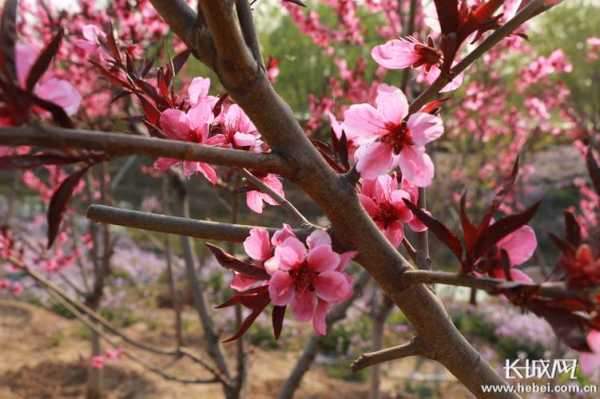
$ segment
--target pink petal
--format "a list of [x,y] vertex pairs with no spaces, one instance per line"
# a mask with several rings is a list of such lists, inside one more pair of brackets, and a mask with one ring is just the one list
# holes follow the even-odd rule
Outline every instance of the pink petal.
[[352,293],[352,286],[344,274],[336,271],[329,271],[324,273],[321,273],[315,278],[314,283],[316,295],[321,299],[330,302],[338,303],[348,299]]
[[340,255],[340,261],[338,265],[335,270],[339,272],[343,272],[350,263],[353,258],[358,255],[358,251],[348,251],[341,254]]
[[398,160],[400,168],[404,177],[413,184],[418,187],[426,187],[431,184],[434,174],[434,167],[433,163],[423,147],[407,146],[401,152]]
[[254,147],[256,144],[256,139],[257,139],[255,135],[247,133],[242,133],[238,132],[234,134],[234,139],[233,137],[234,144],[238,147]]
[[400,222],[394,222],[386,229],[385,229],[384,233],[386,237],[394,247],[398,247],[404,239],[404,225]]
[[277,306],[284,306],[289,304],[294,298],[294,281],[287,272],[277,271],[270,277],[268,291],[272,303]]
[[275,253],[281,262],[288,266],[293,266],[298,264],[303,261],[306,255],[307,250],[303,243],[295,237],[288,237],[280,246],[276,247]]
[[211,107],[208,103],[203,101],[199,103],[192,108],[186,113],[189,119],[189,126],[191,130],[197,131],[198,138],[200,142],[204,142],[208,133],[208,128],[210,124],[214,119],[214,115]]
[[201,174],[211,183],[214,185],[218,182],[218,178],[217,174],[214,168],[210,165],[206,163],[198,162],[198,169]]
[[395,87],[384,84],[380,84],[378,87],[377,95],[376,99],[377,109],[384,119],[386,123],[395,124],[400,124],[403,119],[408,113],[408,108],[409,108],[407,100],[401,90]]
[[600,331],[595,330],[591,330],[589,334],[588,332],[587,338],[587,342],[592,351],[600,354]]
[[592,353],[582,352],[579,357],[581,370],[584,374],[589,375],[594,374],[592,373],[600,367],[600,354],[596,353]]
[[190,122],[187,114],[177,109],[170,108],[161,113],[159,121],[160,126],[164,132],[169,138],[179,140],[190,140]]
[[99,36],[103,38],[106,36],[104,32],[97,26],[92,24],[88,24],[83,26],[81,30],[82,32],[82,36],[88,41],[92,42],[97,43],[99,39],[98,38]]
[[326,302],[319,299],[316,308],[314,312],[313,321],[313,327],[315,331],[318,335],[325,335],[327,328],[326,319],[326,315],[330,308],[330,304]]
[[370,198],[365,195],[361,194],[358,194],[359,199],[366,211],[371,217],[375,216],[378,212],[379,208],[375,202]]
[[328,271],[333,270],[337,267],[340,261],[339,255],[332,250],[331,246],[327,245],[322,245],[314,248],[309,251],[307,258],[308,265],[314,272],[324,272]]
[[393,161],[392,154],[392,149],[389,145],[379,142],[378,142],[360,146],[355,153],[357,160],[356,168],[362,177],[368,179],[375,178],[380,175],[386,174],[391,169]]
[[344,114],[344,128],[348,135],[356,138],[355,142],[362,143],[367,142],[368,140],[385,134],[385,122],[383,118],[375,108],[368,104],[356,104],[349,107]]
[[519,265],[525,262],[531,258],[535,251],[537,246],[537,241],[535,233],[532,227],[525,225],[501,240],[497,245],[500,248],[505,249],[508,253],[512,266]]
[[236,273],[233,278],[230,284],[231,288],[237,291],[242,291],[246,290],[250,288],[255,284],[256,284],[258,280],[248,277],[246,277]]
[[159,158],[154,162],[153,167],[156,169],[161,171],[165,171],[169,169],[172,166],[178,163],[180,161],[176,159],[164,158]]
[[210,79],[206,78],[197,77],[193,79],[188,88],[188,97],[189,101],[192,106],[196,105],[201,99],[208,96],[209,89],[211,84]]
[[392,39],[382,45],[375,46],[372,50],[371,53],[372,58],[381,66],[388,69],[403,69],[412,66],[419,58],[418,54],[414,51],[414,44],[405,39]]
[[246,193],[246,203],[249,208],[260,215],[263,211],[263,194],[257,190],[253,190]]
[[309,249],[315,248],[319,246],[323,245],[331,247],[332,243],[329,234],[324,230],[320,229],[316,229],[309,235],[306,241]]
[[415,216],[408,224],[412,231],[417,232],[423,232],[427,230],[427,226],[424,224]]
[[78,110],[82,100],[81,96],[77,89],[69,82],[61,79],[52,78],[38,84],[35,89],[35,94],[44,99],[62,107],[67,114],[71,115],[75,114]]
[[332,129],[335,135],[338,139],[342,137],[343,128],[339,121],[338,121],[332,113],[328,111],[327,113],[326,113],[329,119],[331,126]]
[[316,302],[316,295],[310,291],[307,290],[302,292],[296,292],[291,302],[291,309],[294,314],[295,318],[300,321],[307,321],[313,318]]
[[406,223],[413,219],[413,213],[406,206],[403,199],[410,200],[410,194],[402,190],[393,190],[390,195],[390,202],[396,210],[398,215],[398,222]]
[[441,118],[427,113],[418,112],[408,117],[407,126],[411,133],[413,142],[417,146],[423,146],[428,143],[437,139],[442,135],[444,130]]
[[250,232],[249,236],[244,240],[243,245],[245,251],[253,260],[263,261],[270,257],[272,253],[272,248],[271,246],[269,234],[267,230],[263,228],[252,228]]
[[272,245],[276,246],[278,245],[282,245],[285,240],[290,237],[295,237],[293,230],[290,225],[284,223],[283,228],[276,231],[273,236],[271,240]]
[[[533,279],[524,272],[513,267],[510,271],[510,273],[512,280],[527,283],[534,283]],[[499,279],[508,280],[508,279],[503,269],[498,268],[491,271],[491,275],[495,278]]]

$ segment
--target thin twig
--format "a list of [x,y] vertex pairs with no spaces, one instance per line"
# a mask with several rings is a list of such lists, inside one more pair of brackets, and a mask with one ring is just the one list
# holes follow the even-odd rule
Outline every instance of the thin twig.
[[395,360],[407,357],[414,356],[423,355],[424,353],[421,341],[415,337],[409,342],[405,344],[381,350],[360,355],[351,365],[352,370],[356,372],[370,366],[393,360]]
[[[181,217],[162,215],[95,204],[88,207],[87,217],[93,221],[165,233],[181,235],[203,239],[234,242],[243,242],[248,236],[251,229],[259,226],[241,225],[197,220]],[[310,229],[298,229],[293,231],[299,237],[306,238],[311,231]],[[265,227],[271,234],[275,232],[276,228]]]
[[290,201],[284,198],[263,182],[246,169],[241,169],[244,176],[251,184],[257,188],[262,192],[268,195],[276,201],[294,218],[301,227],[315,227]]
[[[409,270],[404,273],[402,278],[409,284],[440,284],[476,288],[494,292],[502,289],[502,287],[511,281],[485,277],[478,277],[439,271],[419,270]],[[535,294],[543,297],[559,299],[571,299],[575,298],[588,299],[590,293],[583,291],[577,291],[567,288],[565,284],[560,282],[549,282],[540,284],[530,283],[523,283],[524,287],[531,287]]]

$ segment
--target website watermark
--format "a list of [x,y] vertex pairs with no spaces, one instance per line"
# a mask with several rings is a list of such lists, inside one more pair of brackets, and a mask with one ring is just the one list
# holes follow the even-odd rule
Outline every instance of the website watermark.
[[[581,385],[578,380],[577,373],[577,359],[520,359],[512,360],[507,359],[503,367],[504,371],[504,376],[509,383],[505,385],[482,385],[482,392],[488,393],[545,394],[598,394],[598,386],[593,384]],[[562,383],[546,382],[541,382],[538,380],[550,380],[554,381],[556,379]],[[528,379],[537,381],[523,382],[520,380],[529,380]]]

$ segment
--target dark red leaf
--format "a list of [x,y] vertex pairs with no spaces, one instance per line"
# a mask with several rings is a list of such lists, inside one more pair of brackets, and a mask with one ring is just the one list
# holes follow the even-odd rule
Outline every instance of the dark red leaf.
[[116,38],[114,34],[114,29],[112,23],[109,22],[106,26],[105,33],[106,33],[108,49],[116,62],[117,62],[119,66],[123,66],[122,63],[122,59],[120,51],[117,44]]
[[64,32],[61,28],[58,32],[38,56],[27,77],[26,85],[26,89],[31,92],[39,80],[48,69],[53,59],[56,55],[60,47]]
[[284,1],[295,4],[296,5],[303,7],[307,7],[306,6],[302,1],[298,0],[284,0]]
[[12,155],[0,157],[0,170],[21,169],[30,169],[46,165],[62,165],[80,162],[88,158],[86,157],[73,157],[55,154],[42,154],[34,155],[28,154],[26,155]]
[[173,58],[172,63],[174,75],[175,76],[178,74],[185,64],[189,58],[191,51],[187,49],[178,54]]
[[460,202],[460,219],[464,236],[467,252],[471,252],[472,248],[477,239],[478,235],[478,231],[476,227],[472,223],[469,218],[466,212],[466,191],[462,196]]
[[223,104],[228,97],[230,95],[226,92],[219,96],[219,98],[217,102],[213,108],[212,111],[215,117],[216,118],[222,111]]
[[41,98],[33,94],[21,90],[21,94],[28,97],[33,104],[49,112],[53,118],[54,122],[65,128],[74,128],[74,125],[71,119],[65,111],[60,105],[56,104]]
[[206,245],[221,265],[226,268],[244,275],[250,277],[261,280],[266,280],[270,279],[270,275],[265,270],[242,261],[229,254],[220,248],[207,242]]
[[581,244],[582,237],[580,227],[572,211],[565,210],[564,214],[566,233],[566,240],[572,245],[576,248]]
[[521,213],[510,215],[496,222],[483,231],[483,232],[478,238],[474,246],[471,256],[471,260],[475,260],[482,256],[486,252],[495,245],[502,239],[528,223],[534,215],[542,201],[539,201]]
[[589,148],[587,153],[586,160],[586,164],[594,189],[599,196],[600,194],[600,167],[597,162],[594,156],[591,148]]
[[437,114],[442,105],[450,98],[448,97],[444,98],[431,101],[426,104],[421,108],[419,112],[422,112],[432,114]]
[[17,28],[16,23],[18,7],[18,0],[6,0],[4,3],[3,11],[0,23],[0,66],[9,79],[9,80],[16,81],[16,61],[15,44],[17,40]]
[[161,113],[156,107],[156,106],[149,101],[140,93],[136,93],[136,95],[139,99],[142,104],[142,108],[143,108],[146,119],[153,125],[158,126]]
[[72,196],[75,189],[80,181],[91,165],[87,165],[64,180],[52,196],[50,202],[47,215],[48,231],[48,241],[47,248],[51,247],[58,234],[60,226],[66,207]]
[[279,339],[282,330],[283,324],[286,308],[285,306],[274,306],[272,313],[272,319],[273,331],[275,339]]
[[549,233],[549,236],[557,247],[565,254],[568,255],[574,255],[576,248],[571,245],[571,244],[552,233]]
[[409,209],[414,213],[421,222],[427,226],[434,235],[448,247],[457,258],[458,260],[462,262],[462,255],[463,249],[460,241],[447,227],[440,222],[412,203],[410,200],[404,199],[404,202]]
[[222,341],[224,343],[231,342],[240,338],[251,326],[256,319],[269,303],[268,297],[262,307],[253,309],[251,313],[245,318],[240,327],[240,328],[236,334]]

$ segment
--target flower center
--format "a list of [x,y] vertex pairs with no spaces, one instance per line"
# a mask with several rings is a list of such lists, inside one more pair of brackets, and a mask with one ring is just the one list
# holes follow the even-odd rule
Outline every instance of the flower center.
[[388,203],[379,204],[379,210],[377,214],[374,218],[374,222],[381,224],[383,228],[387,228],[391,225],[398,220],[398,213],[396,208],[392,204]]
[[405,146],[409,146],[414,144],[412,139],[412,135],[405,122],[398,125],[394,124],[390,124],[386,126],[387,131],[388,129],[388,134],[383,137],[381,141],[391,146],[395,155],[399,154]]
[[315,288],[313,282],[318,273],[313,271],[308,266],[305,261],[299,268],[288,271],[290,275],[294,281],[294,287],[297,292],[315,291]]

